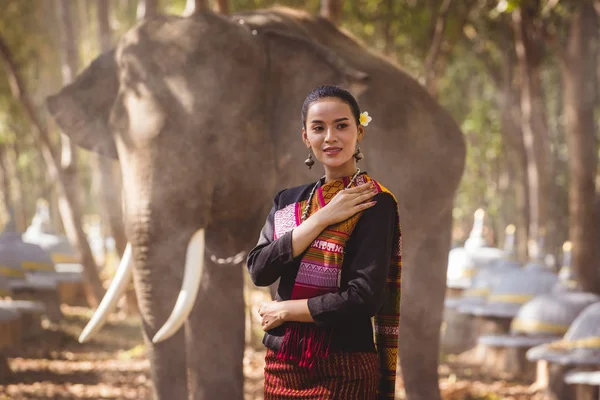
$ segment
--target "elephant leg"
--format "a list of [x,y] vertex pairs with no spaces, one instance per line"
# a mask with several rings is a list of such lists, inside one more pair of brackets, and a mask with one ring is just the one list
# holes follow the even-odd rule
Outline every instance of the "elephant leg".
[[444,303],[448,253],[451,240],[451,206],[439,219],[439,224],[421,237],[411,236],[411,227],[404,227],[403,245],[408,251],[403,254],[401,321],[399,344],[400,362],[408,400],[441,400],[438,383],[439,341]]
[[143,261],[139,261],[134,272],[135,288],[143,323],[143,334],[147,349],[148,357],[151,362],[151,376],[153,384],[153,398],[160,400],[165,399],[184,400],[188,398],[186,366],[186,355],[183,329],[167,340],[156,344],[152,343],[153,337],[170,315],[181,287],[181,275],[178,276],[167,269],[159,270],[156,266],[168,266],[173,264],[172,252],[151,251],[152,266],[156,268],[139,268]]
[[186,345],[188,349],[188,362],[190,373],[190,400],[208,400],[217,399],[240,400],[244,399],[243,386],[244,381],[243,368],[243,361],[245,345],[245,321],[243,289],[243,264],[233,265],[217,265],[206,259],[200,290],[193,310],[186,324]]

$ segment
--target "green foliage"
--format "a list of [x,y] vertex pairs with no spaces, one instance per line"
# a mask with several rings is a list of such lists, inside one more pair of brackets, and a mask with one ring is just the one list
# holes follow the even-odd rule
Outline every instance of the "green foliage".
[[[27,85],[36,108],[43,111],[43,99],[53,83],[57,83],[60,76],[60,64],[53,37],[50,28],[53,11],[51,2],[41,2],[34,0],[5,0],[0,2],[0,30],[19,68],[21,76]],[[0,134],[0,143],[18,148],[17,165],[23,191],[28,194],[23,200],[27,212],[35,210],[35,196],[41,192],[40,183],[45,181],[44,177],[46,169],[43,164],[31,132],[31,124],[20,103],[13,97],[4,65],[0,62]]]
[[[453,3],[448,14],[437,71],[437,97],[463,128],[468,149],[464,178],[457,194],[454,215],[457,226],[465,226],[470,223],[474,209],[484,207],[493,222],[502,217],[513,223],[515,198],[514,187],[501,189],[500,180],[507,170],[506,148],[500,127],[501,117],[498,104],[498,76],[503,66],[503,52],[514,54],[511,21],[513,12],[520,7],[530,7],[536,3],[531,0],[467,0]],[[344,0],[342,27],[375,51],[381,52],[418,78],[424,77],[424,61],[429,53],[441,0]],[[55,12],[51,1],[27,0],[5,0],[0,2],[0,28],[9,43],[39,109],[43,110],[43,97],[61,87],[60,56]],[[567,152],[564,137],[564,114],[560,78],[551,48],[542,66],[542,72],[556,181],[559,187],[555,203],[566,222],[568,175],[566,171]],[[19,167],[29,179],[40,179],[45,173],[31,136],[29,122],[11,95],[4,71],[0,68],[0,143],[12,143],[18,138],[23,149],[19,157]],[[76,2],[77,9],[82,69],[98,55],[96,6],[94,1]],[[536,18],[541,21],[550,36],[563,40],[565,36],[565,24],[578,1],[542,0]],[[278,5],[302,9],[317,15],[320,5],[319,0],[230,0],[231,12],[241,12]],[[114,42],[136,23],[137,0],[111,1],[111,24]],[[185,6],[185,0],[162,0],[163,12],[180,15]],[[89,188],[92,183],[90,167],[92,156],[84,152],[81,157],[84,185]],[[88,210],[95,210],[95,199],[89,195],[85,199]]]
[[[497,217],[503,203],[507,199],[500,198],[498,184],[499,168],[504,168],[503,147],[502,136],[500,130],[500,117],[496,104],[496,97],[497,89],[485,74],[482,74],[476,63],[465,55],[465,57],[457,57],[455,62],[448,68],[440,96],[441,100],[461,124],[467,144],[467,155],[465,172],[455,202],[454,216],[458,223],[470,221],[475,209],[482,207],[486,210],[489,217],[493,219]],[[464,49],[457,49],[458,54],[463,54]],[[469,101],[465,102],[466,97]]]
[[497,12],[502,13],[509,13],[521,6],[522,1],[520,0],[500,0],[497,5],[495,9]]

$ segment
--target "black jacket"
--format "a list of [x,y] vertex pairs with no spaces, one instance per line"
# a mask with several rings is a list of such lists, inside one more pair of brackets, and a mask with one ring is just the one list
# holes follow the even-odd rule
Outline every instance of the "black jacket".
[[[397,222],[397,211],[395,202],[391,195],[384,193],[379,193],[372,198],[378,203],[364,212],[346,244],[339,292],[327,294],[308,299],[308,308],[317,325],[333,327],[331,350],[349,352],[375,352],[371,318],[379,309],[383,302],[387,274],[391,259],[393,233]],[[292,230],[274,240],[274,216],[276,211],[299,201],[306,200],[315,183],[281,191],[275,196],[273,206],[262,230],[257,244],[248,256],[247,265],[252,281],[258,286],[270,286],[280,277],[276,300],[290,300],[302,254],[295,258],[292,257]],[[275,350],[279,350],[285,330],[285,324],[265,333],[263,341],[266,347]]]

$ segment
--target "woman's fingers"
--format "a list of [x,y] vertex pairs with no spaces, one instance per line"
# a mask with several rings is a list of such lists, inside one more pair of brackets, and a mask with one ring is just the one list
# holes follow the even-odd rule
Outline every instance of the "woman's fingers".
[[361,193],[354,196],[350,199],[351,205],[354,206],[363,203],[372,198],[377,194],[375,191],[366,191],[368,192]]
[[364,201],[375,196],[377,193],[377,192],[373,190],[374,191],[369,191],[360,195],[360,199],[361,198],[363,202]]
[[338,192],[332,200],[326,207],[331,215],[333,224],[334,223],[340,222],[359,212],[371,207],[377,203],[375,202],[369,202],[378,192],[373,183],[365,184]]
[[352,194],[356,193],[360,193],[365,187],[369,185],[369,183],[365,184],[343,190],[342,193]]
[[348,189],[348,191],[344,193],[345,192],[339,192],[344,194],[345,197],[352,200],[362,196],[373,196],[379,192],[374,188],[375,187],[364,185],[368,187],[364,188],[359,188],[361,189],[356,191],[350,192],[350,190],[357,188]]
[[261,322],[261,326],[264,331],[266,331],[270,329],[273,325],[273,322],[268,320],[264,318],[263,318]]
[[369,201],[371,202],[367,202],[359,204],[356,207],[360,208],[359,209],[359,211],[370,208],[370,207],[374,206],[377,202],[378,201]]
[[360,193],[362,193],[361,192],[370,190],[374,187],[374,183],[370,182],[347,189],[343,191],[349,194]]

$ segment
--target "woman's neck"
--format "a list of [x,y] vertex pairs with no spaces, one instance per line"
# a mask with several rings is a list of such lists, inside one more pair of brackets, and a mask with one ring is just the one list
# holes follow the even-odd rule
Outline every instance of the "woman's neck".
[[357,170],[356,162],[353,159],[351,162],[347,163],[342,166],[335,168],[331,168],[325,167],[325,183],[328,183],[332,181],[341,179],[345,177],[351,176],[355,174]]

